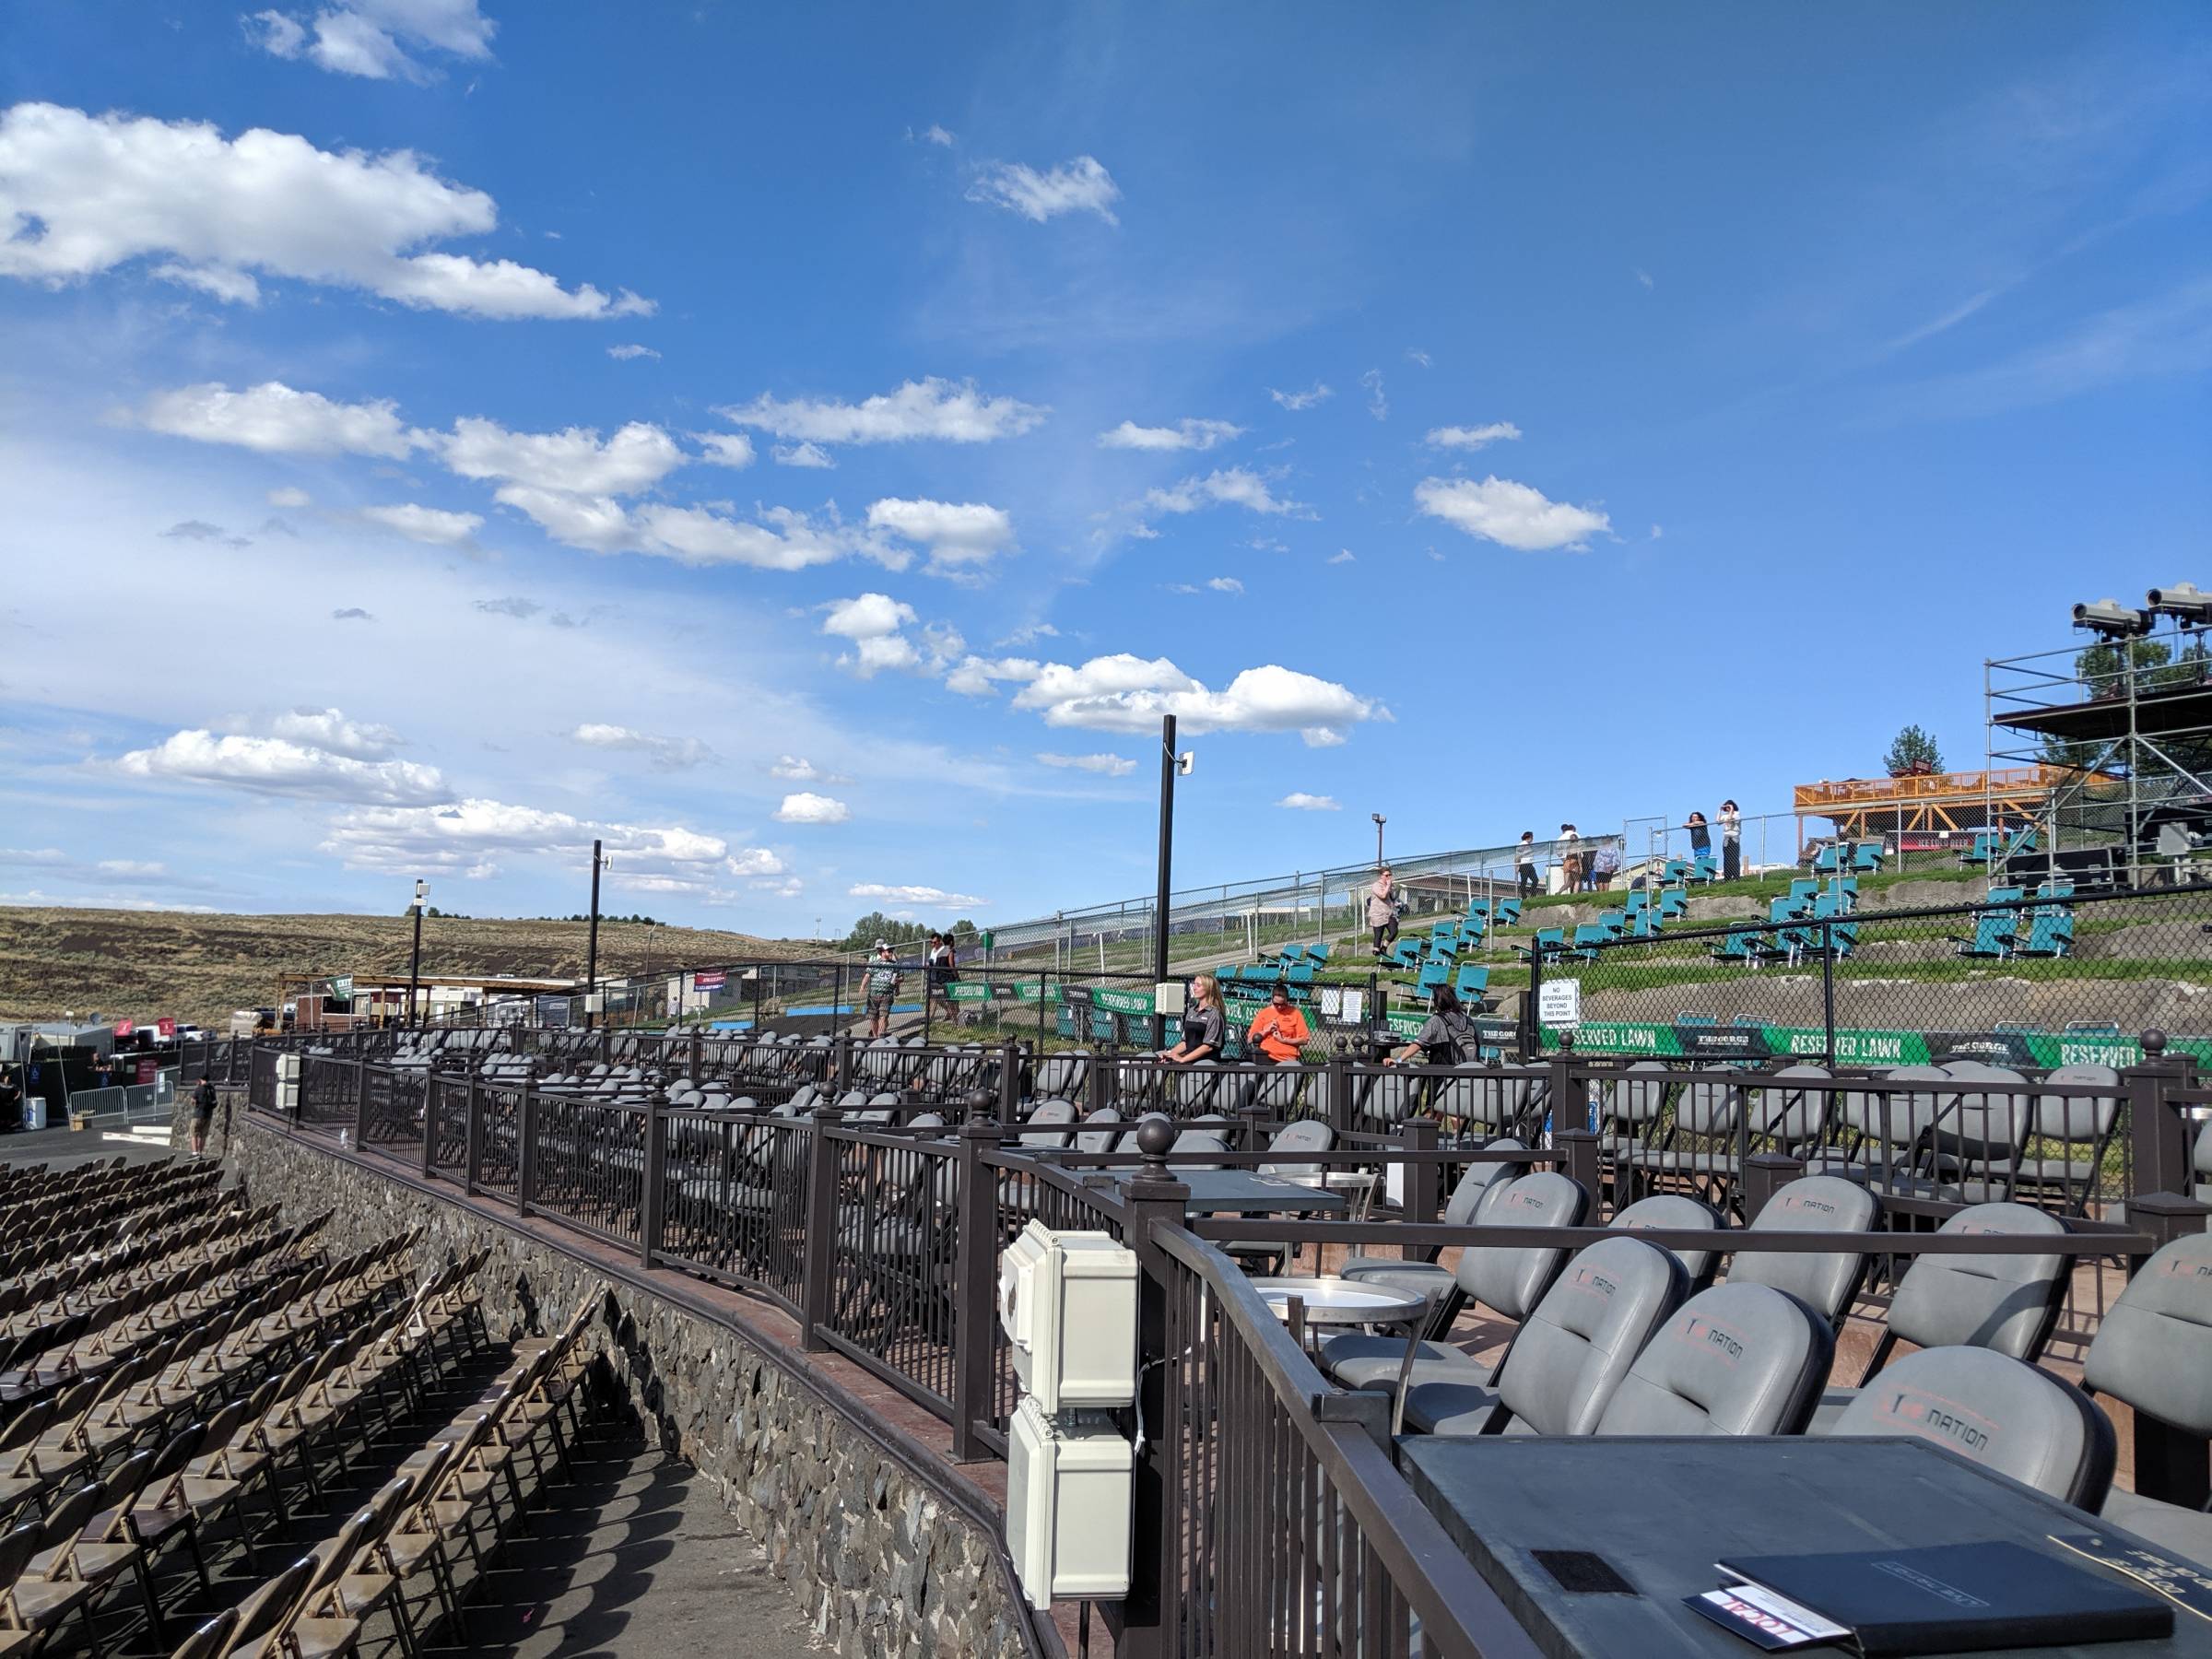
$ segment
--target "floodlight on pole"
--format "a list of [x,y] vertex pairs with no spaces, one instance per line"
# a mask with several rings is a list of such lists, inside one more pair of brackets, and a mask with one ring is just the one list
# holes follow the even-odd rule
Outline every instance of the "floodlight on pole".
[[1383,865],[1383,830],[1386,820],[1385,816],[1380,813],[1371,813],[1371,818],[1375,826],[1377,838],[1376,865],[1379,870]]
[[1168,979],[1170,903],[1174,786],[1177,776],[1189,776],[1194,770],[1194,751],[1176,751],[1176,716],[1167,715],[1162,718],[1160,789],[1156,899],[1154,924],[1153,979],[1155,985],[1155,1010],[1151,1018],[1150,1035],[1155,1050],[1165,1046],[1165,1017],[1159,1006],[1159,988]]

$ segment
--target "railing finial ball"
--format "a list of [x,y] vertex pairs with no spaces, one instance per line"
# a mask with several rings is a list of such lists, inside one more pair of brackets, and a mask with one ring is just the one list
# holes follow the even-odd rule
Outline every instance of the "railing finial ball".
[[2169,1040],[2167,1034],[2161,1030],[2154,1028],[2144,1030],[2140,1041],[2140,1046],[2146,1056],[2155,1059],[2164,1052],[2168,1045]]

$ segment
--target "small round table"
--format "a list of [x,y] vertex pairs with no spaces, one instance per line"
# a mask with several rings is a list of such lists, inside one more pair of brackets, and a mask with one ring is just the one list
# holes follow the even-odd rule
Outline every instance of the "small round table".
[[1312,1330],[1381,1325],[1406,1328],[1417,1335],[1430,1309],[1427,1298],[1385,1286],[1324,1277],[1255,1277],[1247,1282],[1288,1326],[1293,1338],[1304,1346]]

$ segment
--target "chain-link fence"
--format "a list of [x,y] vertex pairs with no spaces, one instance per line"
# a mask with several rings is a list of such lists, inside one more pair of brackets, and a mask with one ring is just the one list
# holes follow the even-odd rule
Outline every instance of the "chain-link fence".
[[1781,1053],[1860,1065],[1910,1065],[1972,1058],[2024,1066],[2133,1063],[2144,1030],[2167,1031],[2176,1052],[2212,1057],[2212,886],[2080,898],[2052,889],[1995,888],[1979,904],[1870,912],[1823,906],[1818,890],[1774,902],[1768,921],[1719,927],[1673,927],[1648,938],[1558,937],[1535,950],[1530,966],[1535,1033],[1549,1048],[1571,1028],[1581,1051],[1752,1059]]

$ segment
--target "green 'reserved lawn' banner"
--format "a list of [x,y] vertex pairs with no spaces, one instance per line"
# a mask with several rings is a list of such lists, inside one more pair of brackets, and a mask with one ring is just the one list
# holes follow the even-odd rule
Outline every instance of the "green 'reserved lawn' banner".
[[[2041,1068],[2074,1064],[2136,1065],[2143,1057],[2136,1038],[2112,1032],[1928,1031],[1839,1028],[1835,1035],[1838,1062],[1847,1065],[1876,1066],[1936,1064],[1953,1060],[1974,1059]],[[1575,1031],[1576,1052],[1700,1060],[1785,1058],[1823,1053],[1828,1041],[1822,1029],[1769,1025],[1721,1026],[1587,1021]],[[2175,1037],[2168,1050],[2212,1061],[2212,1037]],[[1558,1050],[1559,1031],[1547,1027],[1542,1035],[1546,1050]]]

